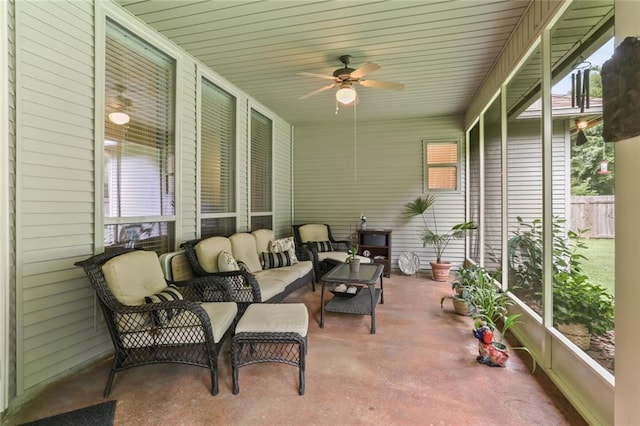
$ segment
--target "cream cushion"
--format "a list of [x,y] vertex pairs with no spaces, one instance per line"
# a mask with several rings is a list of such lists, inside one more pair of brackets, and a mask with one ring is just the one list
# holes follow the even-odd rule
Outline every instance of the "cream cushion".
[[[120,334],[120,339],[125,347],[141,347],[161,345],[171,345],[201,343],[205,341],[203,330],[201,326],[185,325],[188,324],[194,324],[193,312],[187,311],[182,311],[161,329],[154,329],[152,333],[150,329],[126,331]],[[214,340],[217,344],[224,334],[231,325],[237,313],[237,306],[235,302],[207,302],[200,305],[205,311],[209,317],[213,333]],[[179,332],[182,328],[185,332]]]
[[200,305],[207,313],[210,319],[213,332],[214,340],[217,344],[220,341],[226,331],[232,324],[237,313],[237,304],[234,302],[207,302]]
[[322,224],[306,224],[298,228],[298,232],[301,240],[304,243],[312,241],[329,241],[329,237],[328,232],[326,225]]
[[275,239],[274,232],[269,229],[260,229],[250,233],[254,236],[256,244],[256,253],[269,252],[269,245],[271,241]]
[[298,274],[298,278],[301,278],[313,270],[313,265],[312,261],[300,261],[294,265],[290,266],[295,270],[296,270]]
[[286,287],[290,282],[283,281],[276,276],[269,274],[268,272],[273,270],[270,270],[257,272],[255,275],[260,290],[262,302],[268,300],[284,291]]
[[257,249],[256,241],[253,235],[248,233],[238,233],[230,236],[229,241],[231,242],[232,252],[234,257],[237,261],[241,261],[245,263],[252,273],[263,270],[260,262]]
[[[262,285],[270,280],[276,280],[280,281],[283,285],[283,291],[285,286],[295,281],[298,277],[298,273],[291,267],[285,267],[281,268],[268,269],[258,272],[254,274],[262,290]],[[263,297],[263,301],[268,299]]]
[[266,301],[284,291],[287,286],[297,279],[301,278],[313,269],[313,265],[311,261],[301,261],[293,265],[282,268],[270,269],[256,272],[254,275],[259,286],[262,300]]
[[251,304],[247,309],[239,321],[236,327],[236,334],[244,332],[292,332],[297,333],[304,337],[307,335],[308,325],[308,311],[305,305],[301,303],[269,304],[262,303],[260,304]]
[[290,283],[295,279],[301,278],[308,273],[313,269],[313,265],[311,261],[299,261],[299,262],[288,267],[282,268],[273,269],[273,273],[282,272],[286,271],[292,274],[288,276],[292,279],[288,282]]
[[195,250],[198,261],[204,270],[208,272],[219,272],[218,259],[219,254],[223,251],[232,252],[231,244],[228,238],[222,237],[210,237],[198,242],[195,246]]
[[106,262],[102,267],[103,273],[108,286],[115,298],[122,304],[132,306],[145,304],[145,296],[150,296],[160,292],[167,286],[157,254],[155,252],[138,250],[132,252],[123,254],[115,257]]

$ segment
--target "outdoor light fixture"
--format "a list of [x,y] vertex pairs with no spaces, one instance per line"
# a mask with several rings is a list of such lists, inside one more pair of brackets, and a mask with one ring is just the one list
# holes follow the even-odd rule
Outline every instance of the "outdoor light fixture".
[[127,124],[130,120],[130,116],[124,112],[113,112],[108,115],[109,120],[115,124],[118,125],[122,125]]
[[586,129],[588,125],[587,121],[576,119],[576,127],[579,129],[577,134],[576,141],[576,145],[579,146],[585,144],[587,141],[586,135],[584,133],[584,129]]
[[341,103],[345,105],[352,103],[356,98],[356,92],[354,88],[350,84],[344,83],[341,87],[336,93],[336,100]]

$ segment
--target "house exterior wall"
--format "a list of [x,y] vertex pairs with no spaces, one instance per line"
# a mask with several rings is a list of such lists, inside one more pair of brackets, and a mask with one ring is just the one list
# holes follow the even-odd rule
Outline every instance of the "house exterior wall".
[[110,347],[104,330],[94,331],[94,316],[93,295],[81,271],[73,266],[73,262],[94,249],[94,144],[93,137],[94,115],[94,8],[90,2],[32,2],[16,1],[16,8],[16,248],[16,261],[17,389],[18,394],[94,357],[107,352]]
[[[510,233],[516,230],[517,219],[519,215],[527,224],[536,219],[542,219],[542,146],[540,142],[540,121],[509,122],[509,134],[507,146],[507,162],[508,202],[509,206],[508,219]],[[566,177],[570,172],[570,162],[568,154],[570,140],[565,121],[559,120],[554,122],[552,145],[553,202],[553,214],[567,219],[570,212],[570,188]]]
[[198,85],[197,66],[189,57],[185,57],[182,62],[182,84],[176,86],[181,89],[182,98],[180,102],[181,119],[180,124],[181,128],[177,130],[180,140],[176,142],[176,163],[180,166],[176,173],[182,178],[176,181],[176,202],[176,215],[179,220],[177,233],[183,241],[197,238],[197,168],[195,167],[197,155],[197,89]]
[[[404,204],[423,194],[423,140],[460,140],[460,168],[464,171],[464,134],[461,130],[461,117],[442,116],[420,119],[374,122],[358,122],[354,133],[354,123],[337,124],[330,126],[296,126],[294,154],[294,224],[316,222],[329,224],[335,239],[346,239],[357,230],[361,212],[368,218],[367,229],[392,229],[392,268],[397,268],[397,259],[405,251],[417,252],[421,260],[420,270],[430,269],[429,262],[435,259],[433,249],[422,247],[419,237],[424,224],[418,217],[406,222],[401,216]],[[439,230],[443,231],[465,220],[465,174],[461,172],[462,180],[459,191],[435,193],[437,200],[434,209]],[[464,259],[464,241],[453,241],[444,257],[458,267]],[[428,224],[433,225],[432,211],[427,214]]]
[[[8,27],[11,49],[9,80],[12,118],[15,104],[15,120],[10,120],[9,178],[15,181],[10,192],[12,211],[15,204],[15,228],[11,226],[11,298],[10,314],[11,318],[9,400],[26,398],[46,384],[111,353],[112,347],[86,276],[73,263],[101,250],[103,244],[102,227],[95,197],[102,182],[96,167],[102,143],[96,143],[96,107],[105,103],[95,79],[98,73],[95,40],[99,43],[102,38],[99,30],[105,24],[96,21],[94,13],[102,7],[122,10],[111,2],[35,2],[20,1],[10,3],[10,17],[15,5],[15,27],[11,18]],[[176,226],[176,244],[197,237],[197,177],[196,168],[197,146],[197,71],[201,64],[175,46],[180,55],[176,101],[179,125],[176,129]],[[238,163],[238,231],[248,230],[248,105],[274,119],[275,224],[279,235],[291,230],[291,140],[290,125],[238,90]],[[162,37],[133,18],[129,18],[153,37]],[[218,77],[226,86],[231,84]],[[15,41],[15,69],[13,64]]]

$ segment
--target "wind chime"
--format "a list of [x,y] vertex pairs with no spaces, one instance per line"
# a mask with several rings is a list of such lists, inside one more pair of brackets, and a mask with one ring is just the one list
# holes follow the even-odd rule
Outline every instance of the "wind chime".
[[[581,113],[590,108],[590,69],[592,65],[589,61],[582,60],[574,66],[575,72],[571,74],[572,94],[572,108],[579,108]],[[588,127],[588,122],[580,119],[576,119],[576,126],[578,130],[576,137],[576,145],[579,146],[587,143],[587,138],[583,131]],[[603,175],[609,174],[608,165],[608,161],[606,158],[606,144],[603,139],[603,156],[597,173]]]
[[584,113],[585,109],[589,108],[590,97],[589,94],[590,70],[588,67],[587,62],[582,62],[576,70],[576,72],[571,74],[572,86],[572,108],[579,108],[581,113]]
[[[590,71],[591,63],[587,61],[583,61],[574,66],[575,72],[571,74],[572,94],[572,108],[579,108],[581,114],[590,107]],[[586,128],[586,122],[579,120],[575,120],[579,128],[576,139],[576,145],[582,145],[588,141],[584,133],[584,129]]]

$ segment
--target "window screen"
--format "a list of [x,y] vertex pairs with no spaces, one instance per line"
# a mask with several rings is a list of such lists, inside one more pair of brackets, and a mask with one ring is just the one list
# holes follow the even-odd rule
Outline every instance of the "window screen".
[[443,142],[423,141],[425,157],[425,185],[427,190],[458,190],[459,173],[458,156],[459,145],[457,141]]
[[[173,230],[175,194],[174,173],[174,125],[175,61],[112,21],[107,20],[106,32],[105,83],[105,95],[104,188],[103,209],[105,228],[105,247],[114,246],[143,247],[160,253],[171,249],[174,236]],[[111,113],[125,113],[129,122],[117,124]]]

